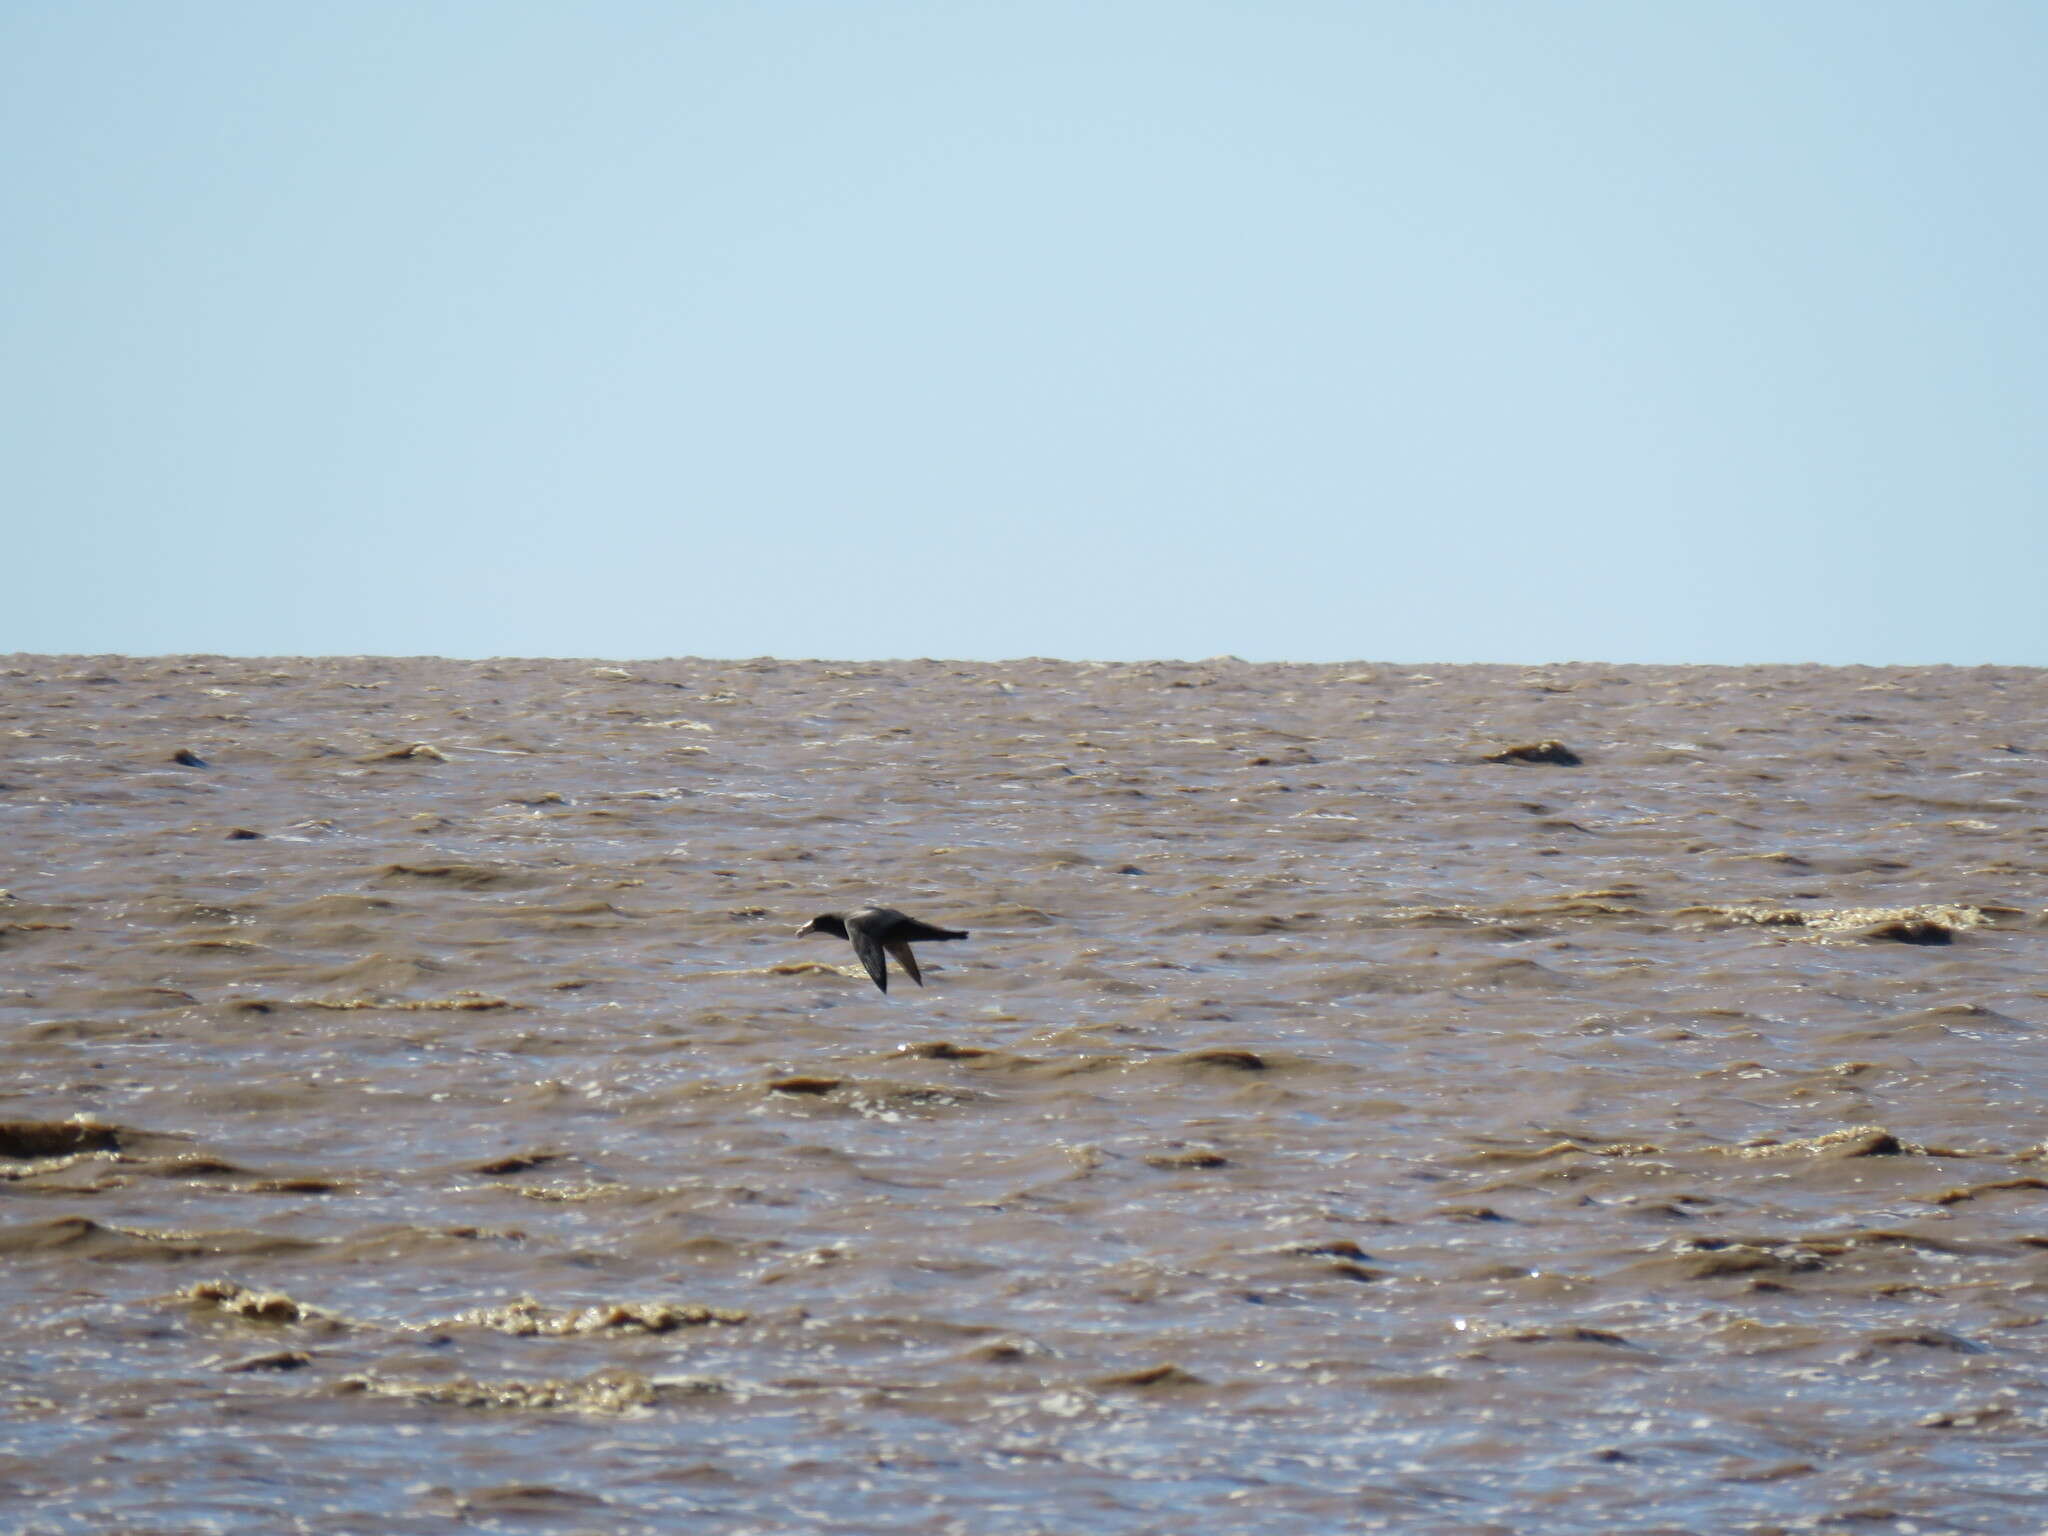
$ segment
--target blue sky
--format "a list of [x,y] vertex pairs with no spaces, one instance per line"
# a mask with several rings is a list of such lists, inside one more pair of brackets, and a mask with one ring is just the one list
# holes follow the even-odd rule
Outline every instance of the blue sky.
[[1111,0],[526,3],[522,0],[0,2],[0,494],[13,574],[0,649],[107,652],[1063,657],[2048,663],[2047,289],[2048,9],[2027,0],[1614,3]]

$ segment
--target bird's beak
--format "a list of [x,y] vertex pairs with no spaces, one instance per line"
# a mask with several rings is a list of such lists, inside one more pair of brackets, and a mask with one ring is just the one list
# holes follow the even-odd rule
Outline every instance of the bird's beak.
[[802,937],[813,933],[817,931],[815,923],[811,922],[807,922],[804,926],[795,931],[795,936]]

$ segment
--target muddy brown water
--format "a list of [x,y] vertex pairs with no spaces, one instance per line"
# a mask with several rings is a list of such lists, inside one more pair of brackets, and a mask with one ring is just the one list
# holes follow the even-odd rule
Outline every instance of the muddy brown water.
[[[10,658],[0,662],[0,1529],[40,1531],[1411,1532],[2033,1531],[2048,1522],[2047,675],[2030,670],[1065,664]],[[810,915],[874,898],[974,935],[920,952],[929,985],[875,992],[842,942],[792,935]],[[1581,760],[1486,762],[1555,740]]]

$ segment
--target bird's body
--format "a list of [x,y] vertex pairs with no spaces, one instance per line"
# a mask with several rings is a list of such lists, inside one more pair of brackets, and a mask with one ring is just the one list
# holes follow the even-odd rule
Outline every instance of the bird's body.
[[867,907],[844,913],[821,913],[798,931],[798,937],[818,932],[849,939],[869,976],[885,994],[888,989],[886,959],[893,958],[918,986],[924,984],[909,943],[967,939],[969,933],[936,927],[886,907]]

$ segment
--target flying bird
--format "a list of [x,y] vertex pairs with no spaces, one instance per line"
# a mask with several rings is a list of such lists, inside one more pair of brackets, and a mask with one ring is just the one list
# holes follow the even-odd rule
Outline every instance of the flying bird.
[[826,913],[815,917],[796,932],[799,937],[818,932],[850,940],[865,969],[881,991],[888,992],[886,957],[891,958],[920,986],[924,985],[910,941],[949,941],[969,938],[968,932],[938,928],[890,908],[868,907],[845,913]]

